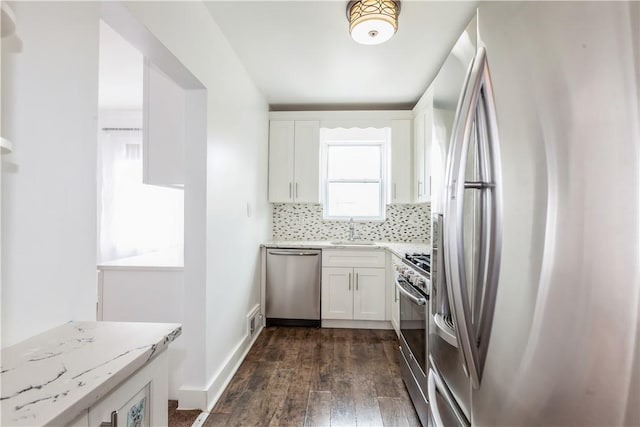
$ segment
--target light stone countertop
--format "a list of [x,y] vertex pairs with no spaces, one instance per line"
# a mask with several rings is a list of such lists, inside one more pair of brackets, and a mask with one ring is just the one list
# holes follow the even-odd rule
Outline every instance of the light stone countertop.
[[346,248],[356,250],[379,249],[385,249],[398,256],[403,258],[406,253],[429,253],[432,246],[428,243],[415,243],[393,242],[374,242],[374,245],[339,245],[333,244],[329,241],[271,241],[263,244],[262,246],[268,248],[305,248],[309,249],[313,248],[322,249],[342,249]]
[[181,334],[181,324],[158,323],[88,322],[70,322],[2,350],[2,366],[0,370],[2,426],[27,426],[66,425],[107,394],[161,352]]

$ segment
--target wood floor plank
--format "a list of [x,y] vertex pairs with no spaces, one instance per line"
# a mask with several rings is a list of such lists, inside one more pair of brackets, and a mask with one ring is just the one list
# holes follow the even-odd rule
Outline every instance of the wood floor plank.
[[207,420],[205,426],[292,426],[403,426],[420,427],[419,421],[400,376],[398,342],[394,331],[309,328],[271,327],[263,330]]
[[383,421],[383,426],[404,427],[409,427],[409,423],[407,419],[401,399],[399,398],[379,397],[378,401]]
[[268,425],[277,426],[301,426],[304,424],[309,398],[309,386],[313,368],[309,365],[303,365],[294,371],[292,380],[288,387],[286,396],[282,404],[275,412]]
[[212,412],[229,414],[233,412],[233,408],[237,400],[245,390],[250,379],[256,369],[257,363],[246,359],[241,365],[215,406]]
[[274,373],[269,382],[265,391],[260,412],[263,417],[263,425],[269,425],[279,412],[284,405],[287,395],[289,387],[294,377],[295,372],[293,369],[280,366]]
[[331,380],[333,372],[334,350],[334,344],[333,335],[330,333],[334,331],[329,330],[328,332],[321,332],[318,367],[317,377],[317,381],[311,391],[330,391],[331,387]]
[[401,371],[399,361],[400,361],[399,356],[400,358],[399,346],[396,340],[391,338],[383,340],[383,347],[384,351],[387,361],[387,365],[391,373],[396,376],[400,377]]
[[381,426],[383,422],[382,419],[376,394],[374,378],[369,372],[364,372],[353,380],[353,385],[357,426]]
[[231,414],[221,413],[210,413],[204,423],[202,427],[226,427],[230,425],[229,418]]
[[317,329],[309,328],[299,328],[302,333],[300,337],[301,343],[298,358],[298,362],[291,383],[288,388],[285,400],[270,422],[271,426],[300,426],[304,425],[309,398],[309,391],[316,388],[318,381],[318,369],[320,358],[320,335]]
[[375,376],[374,380],[377,397],[387,397],[394,398],[400,396],[400,391],[399,384],[396,380],[398,378],[390,373],[379,370]]
[[327,391],[311,391],[309,394],[309,398],[304,425],[306,427],[327,427],[331,426],[331,401],[332,399],[331,392]]
[[353,378],[350,374],[346,374],[341,377],[334,378],[331,394],[332,395],[331,408],[331,426],[354,426],[356,423],[356,414],[355,399],[352,382]]

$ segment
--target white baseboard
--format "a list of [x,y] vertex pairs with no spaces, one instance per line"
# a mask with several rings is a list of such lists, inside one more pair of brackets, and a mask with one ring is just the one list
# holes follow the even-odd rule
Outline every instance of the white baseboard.
[[360,320],[338,320],[326,319],[321,321],[321,328],[338,328],[361,329],[394,329],[390,321],[382,321]]
[[210,411],[218,400],[238,369],[263,329],[261,324],[252,337],[247,333],[230,354],[223,365],[214,376],[205,389],[197,389],[182,387],[179,391],[179,409],[199,409],[205,411]]

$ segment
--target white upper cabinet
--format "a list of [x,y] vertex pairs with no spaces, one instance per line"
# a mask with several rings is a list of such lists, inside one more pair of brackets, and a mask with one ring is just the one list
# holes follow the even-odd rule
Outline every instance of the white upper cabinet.
[[186,128],[185,124],[186,98],[185,90],[168,77],[153,64],[145,58],[144,64],[143,87],[143,182],[147,184],[172,187],[184,187],[184,152]]
[[319,121],[271,120],[270,125],[269,148],[269,203],[319,203]]
[[412,203],[412,192],[411,184],[412,180],[411,153],[411,147],[412,125],[411,120],[392,120],[391,132],[391,176],[390,195],[388,199],[391,203]]
[[273,203],[293,202],[292,184],[294,180],[294,121],[270,121],[269,149],[269,201]]
[[433,119],[433,92],[431,86],[425,93],[414,110],[414,201],[418,203],[429,202],[431,194],[431,146]]
[[294,175],[293,196],[295,201],[299,203],[320,203],[319,190],[319,121],[295,121]]

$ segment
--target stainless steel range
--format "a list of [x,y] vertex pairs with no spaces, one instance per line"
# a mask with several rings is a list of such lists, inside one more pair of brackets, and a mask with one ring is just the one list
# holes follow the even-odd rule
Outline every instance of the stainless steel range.
[[429,406],[427,397],[428,377],[428,328],[430,285],[430,254],[406,254],[402,264],[398,263],[394,265],[396,272],[396,284],[400,297],[400,343],[402,376],[422,424],[427,427],[428,422]]

